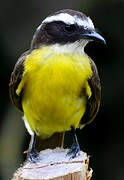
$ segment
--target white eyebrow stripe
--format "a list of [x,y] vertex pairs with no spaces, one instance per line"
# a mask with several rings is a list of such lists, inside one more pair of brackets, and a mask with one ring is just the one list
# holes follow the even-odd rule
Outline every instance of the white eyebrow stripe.
[[62,13],[52,16],[46,18],[42,23],[46,23],[47,21],[47,23],[55,21],[62,21],[68,24],[74,24],[75,20],[76,19],[72,16],[66,13]]
[[79,26],[84,26],[84,28],[88,28],[87,27],[94,29],[94,26],[91,19],[88,17],[88,22],[87,20],[83,20],[77,16],[75,15],[76,16],[72,16],[66,13],[62,13],[52,16],[48,17],[44,20],[43,20],[42,24],[45,23],[49,23],[55,21],[63,21],[65,23],[70,25],[73,24],[77,23]]
[[40,29],[42,25],[41,23],[37,28],[37,30],[41,30]]
[[90,18],[89,16],[88,18],[88,22],[89,26],[93,29],[95,29],[94,25],[91,19]]

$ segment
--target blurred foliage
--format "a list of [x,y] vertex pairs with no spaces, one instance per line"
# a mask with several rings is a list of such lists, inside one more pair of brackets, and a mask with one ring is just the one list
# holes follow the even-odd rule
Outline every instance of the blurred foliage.
[[[98,68],[101,80],[102,88],[102,101],[99,113],[94,122],[86,127],[81,131],[78,130],[78,135],[81,148],[91,156],[90,164],[94,171],[94,175],[93,180],[97,178],[101,180],[105,179],[122,180],[124,179],[123,160],[124,142],[123,144],[124,134],[123,107],[124,97],[123,93],[124,91],[123,79],[124,75],[124,53],[123,49],[124,45],[123,35],[124,29],[124,24],[123,20],[124,14],[124,0],[80,0],[74,1],[76,0],[61,1],[53,0],[52,3],[48,0],[44,1],[39,0],[35,1],[31,0],[24,1],[24,0],[19,1],[13,0],[14,1],[5,0],[1,2],[0,11],[0,27],[1,31],[0,36],[0,80],[1,84],[0,93],[0,155],[1,155],[0,162],[0,179],[2,180],[11,179],[13,173],[19,165],[19,164],[23,162],[24,156],[22,152],[27,149],[30,138],[24,127],[23,122],[21,118],[22,114],[17,111],[10,102],[8,91],[8,87],[10,75],[17,60],[21,53],[28,49],[34,32],[36,28],[47,15],[57,10],[65,8],[70,8],[81,11],[90,16],[94,23],[96,28],[103,36],[106,39],[107,43],[106,47],[100,44],[92,42],[84,49],[95,62]],[[70,138],[69,133],[67,133],[66,140],[66,146],[70,146]]]

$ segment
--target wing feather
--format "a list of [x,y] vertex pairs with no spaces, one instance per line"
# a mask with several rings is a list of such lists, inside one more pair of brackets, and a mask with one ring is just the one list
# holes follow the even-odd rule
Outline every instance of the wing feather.
[[88,100],[85,114],[84,115],[81,120],[80,124],[83,125],[88,124],[94,120],[94,118],[95,118],[100,106],[101,93],[101,89],[100,80],[96,66],[94,62],[92,62],[94,61],[90,59],[91,66],[93,74],[91,78],[88,81],[88,83],[91,89],[92,94],[90,98]]
[[21,82],[22,77],[24,69],[24,63],[28,54],[30,54],[30,51],[26,51],[26,52],[22,54],[20,58],[18,60],[11,75],[9,86],[9,91],[10,97],[13,103],[17,108],[18,109],[23,112],[22,103],[21,105],[22,90],[19,96],[17,95],[16,91],[20,82]]

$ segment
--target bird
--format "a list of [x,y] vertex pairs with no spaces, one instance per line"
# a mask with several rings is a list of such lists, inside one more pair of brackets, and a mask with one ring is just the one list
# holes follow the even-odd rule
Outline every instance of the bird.
[[85,46],[91,41],[96,41],[105,44],[106,42],[104,38],[98,33],[96,31],[92,20],[83,13],[72,9],[62,9],[46,17],[38,27],[35,32],[29,49],[21,55],[16,64],[10,78],[9,91],[12,102],[18,110],[23,112],[24,116],[24,123],[31,137],[28,153],[28,160],[35,163],[39,158],[39,151],[44,148],[50,147],[51,148],[63,146],[64,134],[67,130],[72,132],[73,143],[67,154],[70,158],[74,158],[80,154],[80,148],[76,133],[76,128],[82,128],[93,121],[100,107],[101,95],[101,89],[100,80],[97,68],[94,62],[84,51]]

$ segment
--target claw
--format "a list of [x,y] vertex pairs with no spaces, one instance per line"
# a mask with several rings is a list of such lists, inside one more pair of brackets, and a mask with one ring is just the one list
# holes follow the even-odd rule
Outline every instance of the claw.
[[37,150],[35,149],[36,137],[36,133],[34,133],[33,137],[32,135],[31,143],[29,151],[28,160],[31,162],[36,163],[40,158],[39,159],[39,154]]
[[71,129],[73,137],[73,143],[71,149],[67,152],[66,156],[71,156],[70,159],[74,159],[76,157],[80,155],[80,147],[77,139],[76,132],[74,127],[71,128]]
[[36,163],[40,158],[39,157],[39,153],[34,149],[35,150],[31,150],[30,154],[29,152],[28,160],[31,162]]
[[79,144],[74,144],[74,142],[71,148],[67,153],[66,155],[69,156],[71,156],[70,159],[74,159],[76,157],[80,155],[80,149]]

